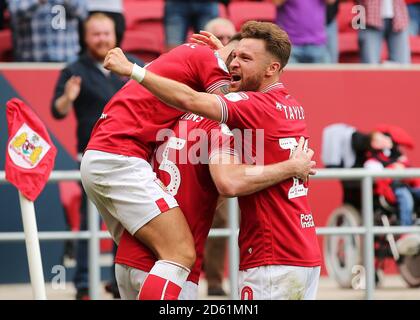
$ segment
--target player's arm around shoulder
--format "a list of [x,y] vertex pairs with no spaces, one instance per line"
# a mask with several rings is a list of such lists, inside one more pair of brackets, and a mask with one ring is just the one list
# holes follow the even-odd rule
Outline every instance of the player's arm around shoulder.
[[104,62],[104,67],[122,76],[128,76],[135,80],[147,89],[164,103],[186,112],[191,112],[213,120],[221,121],[221,107],[217,95],[198,92],[184,84],[155,74],[135,64],[129,62],[120,48],[116,48],[109,51]]
[[309,175],[314,175],[316,162],[312,160],[314,153],[312,149],[304,150],[304,138],[299,139],[299,145],[288,160],[268,165],[252,165],[240,164],[239,158],[235,155],[225,154],[221,153],[214,156],[210,159],[209,169],[213,180],[220,195],[227,197],[243,196],[260,191],[285,180],[296,177],[304,181],[308,180]]

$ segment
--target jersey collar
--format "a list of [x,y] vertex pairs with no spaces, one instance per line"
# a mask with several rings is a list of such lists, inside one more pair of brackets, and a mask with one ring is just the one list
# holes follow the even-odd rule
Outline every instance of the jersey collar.
[[276,82],[266,87],[265,89],[261,90],[261,92],[266,93],[272,90],[277,89],[283,89],[284,87],[284,85],[283,84],[279,82]]

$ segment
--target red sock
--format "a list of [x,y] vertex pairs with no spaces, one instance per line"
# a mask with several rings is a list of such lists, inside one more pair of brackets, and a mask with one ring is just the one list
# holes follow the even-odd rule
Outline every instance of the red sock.
[[166,279],[162,278],[158,276],[149,274],[146,278],[141,288],[138,298],[138,300],[177,300],[182,288],[170,281]]
[[187,268],[169,261],[159,260],[155,264],[144,281],[139,293],[138,300],[177,300],[180,294],[182,287],[186,280],[190,272]]

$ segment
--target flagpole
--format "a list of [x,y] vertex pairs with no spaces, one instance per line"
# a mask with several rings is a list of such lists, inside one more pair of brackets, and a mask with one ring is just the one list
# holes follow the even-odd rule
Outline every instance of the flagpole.
[[35,212],[34,203],[23,196],[19,190],[19,198],[21,209],[23,225],[25,236],[26,248],[33,294],[35,300],[47,300],[46,294],[41,255],[38,234]]

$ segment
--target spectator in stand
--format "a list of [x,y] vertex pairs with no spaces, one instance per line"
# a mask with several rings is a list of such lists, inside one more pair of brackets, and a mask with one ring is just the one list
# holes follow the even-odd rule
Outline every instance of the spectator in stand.
[[326,26],[327,38],[327,48],[328,54],[327,63],[339,63],[338,35],[338,30],[337,19],[336,19],[339,8],[339,0],[331,0],[327,5],[327,16],[326,20],[327,28]]
[[[123,12],[123,0],[86,0],[87,4],[88,14],[91,15],[95,13],[103,13],[107,15],[114,20],[115,27],[116,41],[116,46],[120,47],[122,42],[126,27],[126,21]],[[83,39],[83,23],[79,23],[79,29],[80,45],[82,49],[81,54],[85,49],[85,45]]]
[[[125,83],[128,79],[122,78],[106,70],[102,65],[107,52],[116,46],[115,26],[113,20],[108,16],[100,13],[96,13],[88,17],[84,23],[86,52],[79,57],[76,62],[69,64],[61,73],[57,83],[51,108],[53,116],[57,119],[64,119],[74,107],[77,124],[77,148],[80,158],[86,147],[93,127],[101,115],[103,108],[111,98]],[[88,271],[87,242],[82,240],[78,242],[77,255],[77,267],[74,282],[77,291],[76,299],[88,299]],[[87,218],[86,207],[87,203],[86,194],[82,191],[81,218],[80,230],[86,230],[87,224]],[[113,271],[114,287],[106,289],[113,293],[114,297],[118,297],[118,290],[116,284],[115,275]],[[130,57],[131,61],[143,65],[143,63]]]
[[277,5],[277,17],[276,21],[279,26],[287,32],[292,43],[292,52],[290,58],[289,63],[326,63],[328,58],[327,46],[326,23],[326,3],[331,3],[335,0],[308,0],[304,1],[298,0],[273,0],[273,3]]
[[197,33],[201,30],[204,30],[205,25],[211,20],[219,16],[218,2],[214,0],[166,0],[165,5],[164,19],[165,27],[165,33],[167,49],[169,50],[185,42],[190,27],[192,27],[194,32]]
[[386,40],[389,54],[389,61],[408,65],[411,61],[411,57],[409,39],[409,21],[407,7],[404,0],[360,0],[360,4],[364,6],[366,11],[366,29],[359,29],[359,40],[361,59],[363,63],[368,63],[379,64],[381,61],[381,53],[382,43],[384,39]]
[[236,30],[234,25],[230,20],[223,18],[217,18],[210,20],[206,25],[204,29],[204,30],[209,32],[216,36],[221,42],[224,47],[236,33]]
[[409,30],[411,35],[416,36],[420,35],[420,0],[406,0],[410,21],[409,26]]
[[14,53],[16,61],[36,62],[71,62],[75,60],[80,49],[78,30],[79,18],[84,19],[87,14],[87,9],[85,0],[14,0],[9,2],[9,7],[12,25],[14,45]]

